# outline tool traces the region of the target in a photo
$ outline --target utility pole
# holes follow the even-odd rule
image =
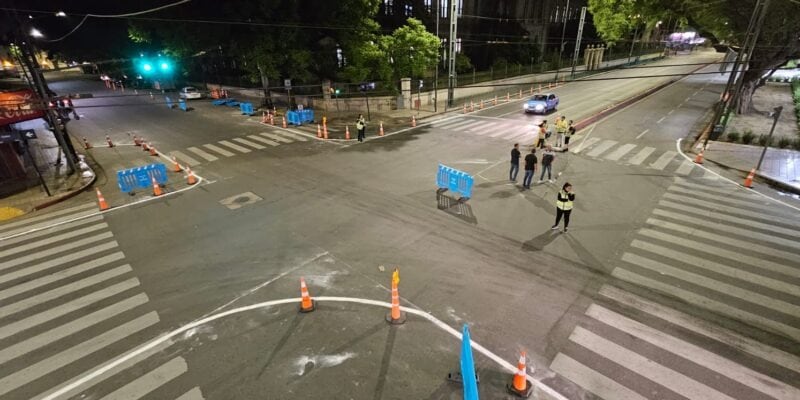
[[[457,0],[450,0],[450,21],[449,44],[448,75],[448,96],[447,105],[451,107],[454,105],[455,73],[456,38],[457,36]]]
[[[767,142],[765,144],[756,167],[756,171],[759,171],[766,153],[768,147],[771,142],[771,139],[773,135],[775,127],[777,123],[783,109],[783,106],[775,107],[773,113],[770,114],[774,119],[768,138]]]
[[[628,57],[627,64],[629,65],[631,61],[633,51],[636,40],[636,35],[637,37],[639,27],[638,20],[637,18],[637,23],[633,37]]]
[[[744,76],[749,68],[749,62],[760,34],[769,4],[769,0],[760,0],[761,7],[755,27],[755,31],[752,36],[750,42],[744,56],[746,58],[741,65],[742,71],[737,80],[736,87],[731,98],[731,105],[735,107],[738,102],[741,95],[741,91],[744,81]],[[728,117],[723,124],[723,131],[725,126],[727,126]]]
[[[438,112],[438,87],[439,65],[439,59],[442,53],[439,27],[440,19],[440,10],[441,0],[434,0],[436,4],[435,19],[435,28],[437,40],[439,41],[439,45],[437,49],[437,60],[435,68],[433,88],[434,92],[434,113]]]
[[[571,78],[569,79],[574,79],[577,61],[579,54],[582,35],[587,7],[581,7],[581,13],[578,30],[576,43],[573,58],[571,70]]]
[[[565,42],[564,44],[565,38],[565,33],[567,21],[567,15],[569,7],[569,0],[567,0],[565,10],[564,8],[563,17],[561,43],[559,53],[559,57],[558,64],[554,80],[558,82],[559,73],[561,68],[562,60],[562,56],[564,48]]]

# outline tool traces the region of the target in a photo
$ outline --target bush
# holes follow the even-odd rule
[[[748,129],[743,134],[741,138],[742,143],[744,144],[748,144],[752,143],[755,138],[755,136],[753,132],[752,131]]]
[[[789,147],[792,143],[791,139],[786,137],[781,137],[778,141],[777,146],[782,149]]]
[[[771,145],[774,140],[767,135],[761,134],[758,138],[758,142],[759,146],[766,146]]]
[[[727,132],[726,139],[729,142],[734,143],[738,142],[739,138],[739,133],[734,131],[732,131],[728,133]]]

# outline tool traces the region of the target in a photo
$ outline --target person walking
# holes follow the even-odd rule
[[[569,121],[566,133],[564,139],[564,152],[568,151],[568,145],[571,137],[575,134],[576,130],[573,123],[573,120],[569,120]]]
[[[509,177],[511,182],[516,182],[517,175],[519,170],[519,163],[521,154],[519,150],[519,143],[515,143],[511,151],[511,162],[510,173]]]
[[[546,171],[548,177],[548,181],[552,183],[553,182],[551,173],[552,169],[552,164],[555,158],[555,154],[552,149],[552,145],[547,144],[542,156],[542,170],[540,178],[539,183],[542,183]]]
[[[523,181],[523,189],[530,189],[530,185],[534,174],[536,163],[537,165],[538,160],[535,154],[536,149],[535,147],[531,149],[531,151],[525,158],[525,173]]]
[[[550,228],[553,230],[557,230],[562,217],[564,218],[564,228],[563,232],[567,232],[570,219],[570,215],[573,208],[575,198],[575,194],[571,184],[567,182],[563,186],[561,191],[558,192],[556,205],[557,207],[557,212],[555,224]]]
[[[543,121],[539,126],[538,135],[538,139],[537,143],[535,147],[542,148],[544,147],[545,141],[547,136],[546,125],[546,121]]]
[[[366,122],[363,116],[363,114],[359,114],[359,116],[356,123],[356,126],[358,134],[357,138],[359,142],[363,142],[365,138],[365,134]]]
[[[556,130],[557,134],[555,147],[560,148],[564,145],[564,141],[566,133],[568,128],[568,124],[564,115],[561,115],[560,119],[557,120],[556,125]]]

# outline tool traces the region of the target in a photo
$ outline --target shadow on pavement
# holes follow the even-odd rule
[[[527,251],[542,251],[544,248],[546,246],[552,242],[561,235],[561,232],[559,231],[547,229],[547,230],[527,241],[523,243],[522,250]]]
[[[467,200],[458,199],[454,197],[450,196],[439,190],[436,191],[437,200],[437,205],[438,209],[443,211],[471,224],[476,225],[477,223],[477,219],[473,213],[471,206],[465,202]]]

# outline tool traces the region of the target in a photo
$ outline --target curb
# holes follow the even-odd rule
[[[755,175],[760,180],[764,182],[770,186],[777,187],[787,192],[790,192],[794,194],[800,195],[800,188],[794,186],[785,182],[769,176],[761,174],[757,171]],[[704,160],[714,163],[716,165],[729,170],[738,172],[744,175],[748,174],[750,170],[742,170],[714,160],[707,157],[705,157]],[[697,152],[692,151],[693,155]]]
[[[93,175],[91,179],[79,188],[65,194],[57,198],[48,200],[48,201],[39,204],[32,207],[31,211],[38,211],[56,204],[69,199],[77,195],[85,190],[96,182],[97,178],[97,174],[90,167],[89,171],[91,171]]]

